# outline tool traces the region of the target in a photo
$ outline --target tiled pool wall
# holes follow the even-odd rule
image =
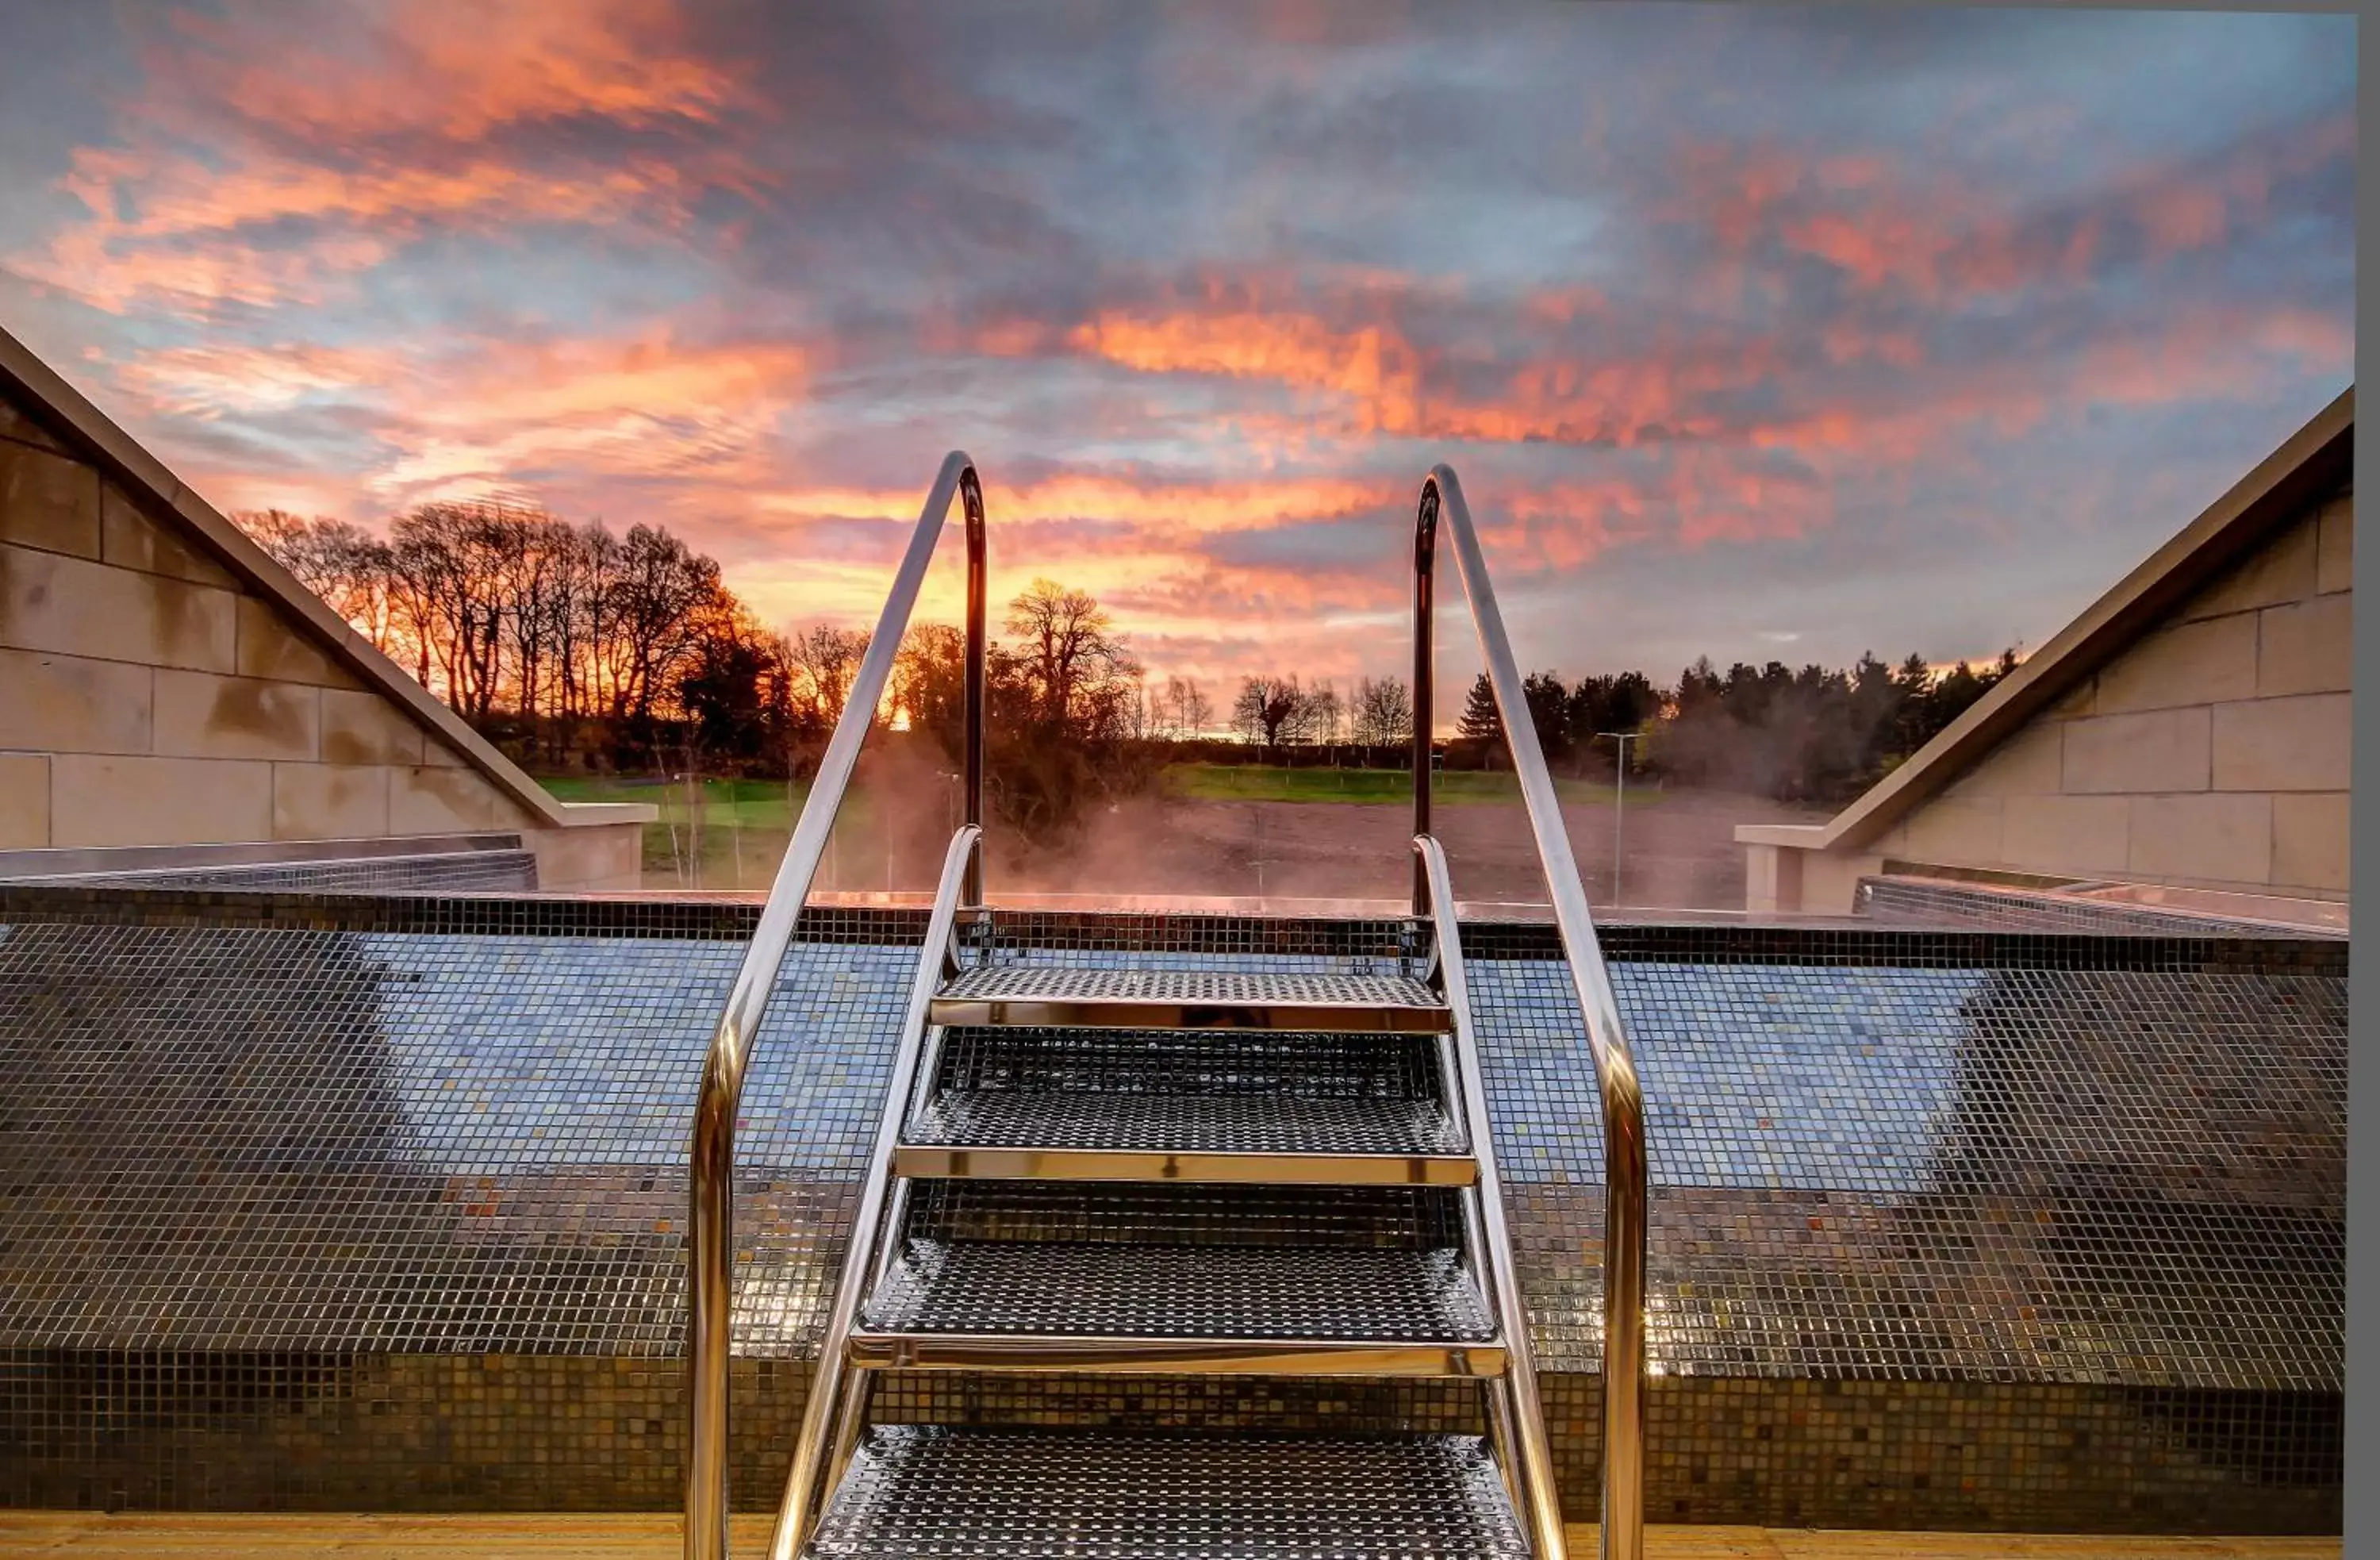
[[[683,1361],[648,1357],[477,1354],[210,1355],[0,1351],[6,1428],[5,1504],[22,1506],[112,1509],[667,1510],[682,1500]],[[1653,1521],[2062,1531],[2337,1532],[2342,1444],[2337,1395],[2064,1385],[1668,1377],[1648,1389],[1647,1517]],[[932,1402],[911,1380],[879,1408],[880,1417],[1064,1423],[1255,1420],[1295,1426],[1301,1402],[1325,1396],[1313,1383],[1207,1378],[1119,1395],[1115,1382],[1011,1382],[953,1402],[950,1385]],[[808,1361],[736,1359],[731,1371],[733,1505],[768,1511],[781,1499],[810,1368]],[[1594,1374],[1555,1371],[1540,1378],[1564,1505],[1571,1520],[1592,1520],[1599,1500],[1601,1384]],[[1465,1423],[1468,1405],[1406,1384],[1336,1383],[1304,1422],[1393,1428]]]
[[[681,1498],[684,1136],[701,1054],[757,910],[751,905],[0,887],[0,1500],[16,1505],[335,1509],[666,1508]],[[1621,924],[1604,939],[1647,1089],[1653,1181],[1649,1513],[1656,1520],[2118,1530],[2335,1531],[2341,1475],[2346,945],[2337,941]],[[734,1430],[737,1505],[775,1503],[924,919],[917,912],[841,910],[805,918],[747,1080],[739,1157]],[[1466,926],[1495,1130],[1567,1508],[1591,1520],[1599,1460],[1600,1141],[1594,1078],[1548,927]],[[887,1385],[883,1414],[1074,1423],[1303,1412],[1385,1428],[1475,1411],[1463,1388],[1427,1384],[917,1377]],[[1332,969],[1393,961],[1410,946],[1401,922],[1035,914],[1000,918],[1006,957]]]

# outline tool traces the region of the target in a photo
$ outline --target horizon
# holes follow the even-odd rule
[[[1226,693],[1243,675],[1401,676],[1412,494],[1433,458],[1463,471],[1524,667],[1585,672],[1922,655],[1943,667],[2042,642],[2352,382],[2353,17],[1466,5],[816,12],[796,27],[746,3],[499,6],[462,35],[445,0],[309,6],[302,34],[281,0],[225,0],[210,7],[16,8],[0,20],[0,317],[218,507],[325,514],[370,526],[429,499],[509,495],[577,520],[662,523],[709,555],[763,620],[868,626],[939,457],[965,446],[984,472],[997,600],[1040,574],[1097,593],[1149,667]],[[919,616],[951,615],[959,575],[947,544]],[[1448,688],[1476,670],[1466,636],[1441,632]]]

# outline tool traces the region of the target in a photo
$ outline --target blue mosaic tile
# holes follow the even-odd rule
[[[56,1477],[152,1481],[160,1504],[218,1498],[180,1448],[247,1422],[243,1383],[346,1427],[293,1478],[310,1499],[385,1502],[430,1486],[374,1483],[414,1440],[376,1438],[380,1406],[472,1428],[488,1458],[545,1432],[476,1383],[544,1356],[536,1391],[570,1403],[569,1446],[435,1485],[439,1501],[552,1503],[613,1468],[659,1469],[680,1413],[686,1140],[699,1064],[750,924],[745,907],[488,899],[404,900],[0,887],[0,1435]],[[1891,1514],[1964,1521],[2097,1511],[2088,1480],[2057,1494],[2037,1471],[2067,1436],[2106,1436],[2157,1501],[2219,1487],[2230,1519],[2318,1524],[2334,1505],[2343,1342],[2345,950],[2282,941],[1620,927],[1605,942],[1647,1091],[1654,1192],[1650,1248],[1657,1493],[1674,1520],[1865,1514],[1780,1462],[1762,1485],[1704,1489],[1686,1469],[1739,1455],[1711,1440],[1706,1413],[1738,1404],[1745,1425],[1803,1426],[1804,1389],[1888,1444]],[[923,925],[907,911],[808,915],[757,1047],[740,1120],[735,1313],[740,1410],[781,1453],[839,1260]],[[1599,1351],[1600,1126],[1595,1082],[1566,976],[1542,927],[1466,927],[1489,1108],[1565,1489],[1591,1492]],[[1005,956],[1112,966],[1387,971],[1407,945],[1398,924],[1003,915]],[[1930,1493],[1920,1472],[1938,1432],[1990,1451],[1985,1474]],[[1132,1412],[1236,1411],[1242,1387],[1170,1383]],[[246,1457],[282,1469],[285,1418],[265,1418]],[[180,1427],[135,1446],[106,1428],[126,1413]],[[1380,1413],[1422,1413],[1429,1395],[1396,1388]],[[783,1475],[751,1449],[747,1495]],[[1671,1424],[1659,1404],[1704,1405]]]

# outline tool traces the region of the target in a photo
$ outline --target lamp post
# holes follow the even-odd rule
[[[954,835],[957,829],[959,787],[964,784],[964,775],[955,772],[943,772],[937,770],[937,778],[950,783],[946,792],[946,833]]]
[[[1624,804],[1627,744],[1631,738],[1641,738],[1641,732],[1602,732],[1596,735],[1614,739],[1619,750],[1616,768],[1615,824],[1613,867],[1613,908],[1617,908],[1621,904],[1621,871]]]

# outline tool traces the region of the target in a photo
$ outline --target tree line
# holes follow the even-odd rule
[[[871,636],[832,625],[771,631],[722,581],[720,566],[661,528],[638,524],[616,535],[597,520],[576,526],[541,511],[492,503],[423,505],[395,519],[385,539],[346,522],[266,510],[234,517],[255,541],[363,634],[515,759],[537,769],[799,778],[810,773],[843,714]],[[1090,795],[1130,788],[1147,776],[1149,738],[1200,730],[1211,714],[1196,683],[1175,677],[1152,694],[1137,660],[1095,598],[1049,580],[1037,580],[1007,604],[1002,638],[987,646],[989,792],[1002,818],[1030,832],[1062,826]],[[964,749],[965,633],[953,624],[914,624],[896,652],[879,726],[923,734],[955,766]]]
[[[598,520],[576,526],[541,511],[495,503],[443,503],[421,506],[394,519],[385,539],[336,518],[304,519],[276,509],[234,517],[250,537],[370,640],[477,726],[530,737],[540,757],[557,761],[597,726],[613,746],[650,744],[660,723],[687,713],[683,695],[690,680],[716,673],[736,647],[769,638],[722,582],[720,566],[661,528],[638,524],[617,535]],[[780,660],[799,652],[779,643]]]
[[[869,642],[867,633],[831,625],[771,630],[722,582],[720,566],[661,527],[573,524],[537,508],[485,502],[422,505],[394,519],[384,538],[346,522],[269,511],[235,517],[258,542],[375,644],[517,760],[532,767],[799,778],[814,764],[839,718]],[[1062,827],[1089,797],[1134,789],[1171,756],[1215,756],[1220,731],[1257,762],[1281,762],[1321,749],[1354,748],[1355,762],[1395,762],[1411,741],[1415,713],[1409,685],[1393,676],[1339,683],[1285,675],[1245,676],[1222,718],[1196,679],[1171,676],[1158,688],[1099,603],[1082,591],[1039,579],[1010,602],[987,662],[990,785],[1002,816],[1030,830]],[[1920,654],[1891,666],[1868,654],[1849,670],[1737,663],[1721,674],[1706,656],[1665,686],[1637,670],[1566,679],[1548,670],[1524,679],[1529,716],[1550,763],[1569,774],[1609,774],[1627,733],[1631,773],[1823,805],[1853,797],[1946,726],[2018,664],[2012,650],[1993,664],[1937,674]],[[880,723],[927,736],[955,764],[963,744],[964,635],[954,625],[915,625],[897,652]],[[1500,714],[1484,674],[1469,689],[1443,761],[1461,768],[1509,762]]]
[[[1704,656],[1666,687],[1639,671],[1585,676],[1572,684],[1550,670],[1526,675],[1522,694],[1548,766],[1572,774],[1611,774],[1625,749],[1629,770],[1686,786],[1754,792],[1787,801],[1832,804],[1854,798],[1949,725],[2020,664],[2013,648],[1980,668],[1963,661],[1938,674],[1922,655],[1912,654],[1895,666],[1866,654],[1850,670],[1736,663],[1722,674]],[[1261,759],[1278,760],[1298,750],[1346,742],[1369,750],[1410,746],[1414,715],[1410,690],[1399,678],[1358,679],[1347,700],[1330,683],[1303,684],[1294,675],[1245,677],[1232,709],[1234,735]],[[1511,762],[1502,716],[1484,672],[1469,687],[1442,761],[1456,768],[1500,768]]]

